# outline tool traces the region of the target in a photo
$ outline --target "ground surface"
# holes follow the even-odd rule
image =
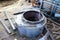
[[[10,5],[6,7],[1,8],[2,6],[0,6],[0,13],[1,11],[0,16],[1,17],[3,18],[1,19],[6,19],[6,17],[4,15],[4,11],[5,11],[9,14],[10,18],[13,18],[15,16],[12,14],[19,12],[23,10],[23,9],[30,8],[32,6],[27,2],[26,2],[23,0],[19,0],[19,1],[15,3],[12,5]],[[60,27],[60,26],[58,26],[55,24],[49,21],[48,20],[48,24],[47,22],[49,30],[51,31],[53,35],[55,40],[60,40],[60,30],[58,30]],[[0,22],[0,40],[13,40],[19,37],[19,36],[14,35],[13,37],[9,36],[6,32]],[[8,26],[10,26],[8,22],[9,21],[5,21],[5,24]],[[19,39],[19,40],[23,40],[21,39],[23,38]],[[26,38],[22,39],[24,40]],[[6,5],[2,5],[4,6]],[[13,3],[13,2],[12,1],[12,3]],[[0,5],[1,5],[1,4],[0,3]],[[57,32],[57,33],[56,34],[56,32]]]
[[[60,40],[60,26],[58,25],[57,25],[51,21],[48,20],[48,24],[47,22],[48,28],[53,35],[54,39],[56,40]]]
[[[13,4],[19,0],[7,0],[5,1],[0,1],[0,7],[3,7]]]

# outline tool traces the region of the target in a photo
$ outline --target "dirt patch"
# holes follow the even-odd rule
[[[60,26],[57,25],[50,21],[48,21],[47,26],[48,24],[48,28],[53,35],[54,39],[56,40],[60,40]]]
[[[19,0],[0,0],[0,8],[3,7],[10,5],[18,1]]]

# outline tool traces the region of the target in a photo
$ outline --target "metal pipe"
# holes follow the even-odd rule
[[[48,32],[49,32],[49,37],[50,35],[51,40],[55,40],[54,39],[52,35],[49,30],[48,31],[47,24],[45,27]]]
[[[0,17],[0,21],[3,26],[8,33],[10,34],[11,32],[7,26],[6,26],[4,22]]]
[[[42,9],[43,4],[43,0],[39,0],[40,2],[40,9]]]
[[[4,11],[5,16],[7,17],[10,24],[13,30],[15,30],[16,29],[11,20],[8,14]]]
[[[50,4],[59,8],[60,8],[60,6],[55,4],[49,3],[51,2],[43,1],[45,3]]]

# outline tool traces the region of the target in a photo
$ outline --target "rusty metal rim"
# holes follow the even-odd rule
[[[41,13],[42,17],[39,21],[34,21],[34,22],[27,20],[22,16],[23,20],[27,21],[25,22],[34,23],[38,23],[42,21],[43,19],[44,21],[45,16],[42,14]],[[40,13],[40,11],[34,10],[33,9],[32,11],[36,11]],[[23,15],[25,13],[24,11]],[[30,10],[28,10],[30,11],[32,10]],[[27,11],[26,10],[26,12],[27,12]]]

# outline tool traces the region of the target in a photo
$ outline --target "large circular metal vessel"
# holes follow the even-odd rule
[[[42,34],[42,31],[46,23],[46,19],[44,15],[39,12],[41,11],[33,10],[29,10],[21,14],[16,16],[15,19],[16,25],[17,23],[17,28],[20,34],[20,35],[30,37],[35,37],[39,35],[41,32]]]

